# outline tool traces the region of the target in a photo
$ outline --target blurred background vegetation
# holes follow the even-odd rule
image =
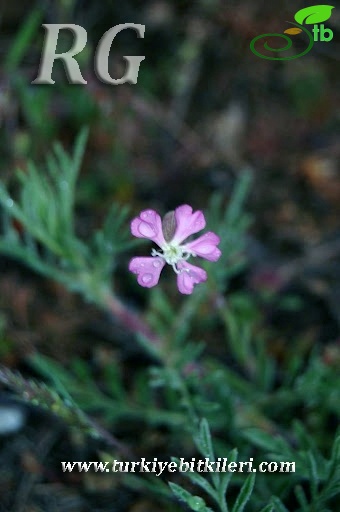
[[[226,206],[244,169],[252,170],[253,179],[245,207],[254,219],[246,239],[245,261],[229,282],[230,309],[251,319],[266,341],[266,354],[275,363],[274,386],[305,371],[299,385],[302,397],[310,396],[310,401],[295,402],[285,395],[284,429],[298,418],[313,433],[317,446],[329,454],[340,416],[339,257],[340,250],[339,109],[340,99],[339,46],[340,15],[335,8],[328,24],[335,36],[330,43],[316,43],[309,54],[297,60],[277,62],[257,58],[248,48],[253,36],[268,32],[283,32],[296,11],[310,4],[304,1],[267,3],[258,1],[182,0],[128,0],[124,2],[83,0],[0,2],[0,177],[15,195],[15,169],[27,169],[29,159],[42,164],[55,139],[70,150],[83,125],[89,126],[89,136],[76,193],[77,233],[84,238],[101,223],[112,202],[130,206],[132,216],[149,207],[164,213],[185,202],[204,211],[215,193],[220,193]],[[31,377],[42,377],[29,362],[32,354],[42,354],[73,371],[83,386],[91,377],[105,390],[118,372],[132,405],[138,385],[147,393],[141,371],[150,361],[122,328],[109,317],[51,280],[45,280],[13,259],[0,257],[0,363]],[[63,425],[55,425],[48,414],[27,406],[24,429],[0,439],[0,500],[3,511],[122,511],[183,510],[174,503],[162,505],[137,482],[123,483],[105,475],[60,474],[60,460],[94,460],[99,448],[69,433]],[[88,85],[70,85],[60,62],[54,63],[54,85],[30,85],[38,71],[44,40],[43,23],[77,23],[88,31],[88,44],[77,60]],[[161,424],[130,418],[127,422],[119,417],[113,433],[144,456],[176,455],[181,432],[174,433],[168,425],[177,418],[171,415]],[[110,61],[111,76],[122,76],[122,55],[144,55],[136,85],[106,86],[95,77],[93,62],[96,46],[103,33],[115,25],[129,22],[146,24],[144,40],[129,30],[118,35],[111,46]],[[127,269],[126,255],[119,257],[115,285],[120,295],[135,309],[148,309],[148,292],[136,286]],[[237,365],[219,338],[224,325],[206,321],[208,353],[223,365]],[[5,387],[0,397],[0,415],[14,407],[15,400]],[[179,299],[172,279],[164,278],[164,288],[173,305]],[[287,496],[289,511],[299,509],[294,497]],[[67,33],[60,38],[60,48],[71,45]],[[282,411],[267,404],[268,413],[279,417]],[[115,419],[114,412],[104,419],[109,429]],[[19,234],[23,226],[14,225]],[[296,48],[304,41],[297,39]]]

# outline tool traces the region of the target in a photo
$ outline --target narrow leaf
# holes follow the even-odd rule
[[[275,512],[289,512],[288,510],[282,502],[278,497],[274,496],[273,498],[272,496],[272,501],[275,508]]]
[[[287,451],[288,447],[286,442],[282,438],[273,436],[263,431],[256,428],[249,428],[243,432],[244,437],[257,446],[265,450],[270,452],[279,453]]]
[[[41,21],[43,17],[43,11],[37,6],[29,15],[25,20],[22,26],[19,30],[9,51],[5,59],[5,67],[7,72],[12,72],[18,68],[30,46],[31,42],[35,36],[38,29],[41,24]]]
[[[209,508],[207,507],[204,501],[201,497],[192,495],[182,487],[180,485],[170,482],[169,481],[169,486],[176,497],[180,500],[185,502],[192,511],[197,512],[214,512]]]
[[[183,471],[184,475],[194,484],[200,487],[215,500],[217,499],[217,493],[206,479],[206,478],[194,471]],[[171,460],[175,462],[179,467],[180,465],[180,461],[177,457],[172,457]]]
[[[201,422],[199,432],[199,434],[196,439],[197,446],[200,451],[205,457],[209,458],[211,462],[214,461],[214,454],[211,437],[208,421],[204,418]]]
[[[272,505],[271,503],[269,504],[259,511],[262,512],[275,512],[274,509],[273,503]]]
[[[223,497],[224,496],[227,490],[230,480],[232,476],[232,472],[228,471],[221,475],[221,484],[220,482],[221,493],[223,493]],[[238,452],[236,448],[234,448],[228,455],[227,460],[228,458],[228,463],[235,462],[237,461],[238,453]]]
[[[248,476],[242,487],[234,505],[232,512],[242,512],[252,493],[255,482],[256,476],[253,472],[252,474]]]

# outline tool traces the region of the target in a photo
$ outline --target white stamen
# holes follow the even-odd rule
[[[165,243],[161,248],[162,252],[152,249],[151,254],[154,257],[159,257],[163,259],[167,264],[171,265],[176,274],[180,274],[184,270],[188,269],[178,269],[177,264],[182,261],[186,261],[192,256],[196,255],[183,246],[172,243]]]

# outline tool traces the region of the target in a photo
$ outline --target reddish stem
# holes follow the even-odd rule
[[[138,313],[136,313],[130,309],[114,296],[110,295],[106,301],[106,306],[112,315],[118,319],[120,323],[132,332],[138,334],[140,334],[148,340],[154,346],[160,344],[160,339],[144,320],[140,316]]]

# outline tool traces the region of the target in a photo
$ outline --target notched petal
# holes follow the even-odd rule
[[[212,232],[208,232],[203,235],[189,243],[185,244],[184,248],[187,249],[197,255],[210,261],[217,261],[221,255],[221,251],[216,247],[220,242],[220,238],[216,234]]]
[[[199,210],[194,213],[191,206],[187,205],[183,205],[178,207],[175,211],[176,225],[177,225],[173,241],[180,243],[191,235],[196,233],[204,228],[206,224],[203,212]]]
[[[144,287],[150,288],[158,284],[160,274],[165,264],[164,260],[159,257],[135,257],[130,261],[129,266],[130,271],[137,275],[137,280],[140,285]]]
[[[162,231],[162,222],[160,217],[156,211],[149,209],[148,210],[144,210],[140,213],[139,217],[134,218],[131,223],[131,233],[135,236],[139,238],[146,238],[151,240],[161,246],[165,243]]]
[[[195,285],[202,282],[206,281],[207,277],[207,273],[201,268],[190,264],[182,260],[177,266],[181,272],[177,275],[177,285],[180,292],[188,295],[192,293]]]

